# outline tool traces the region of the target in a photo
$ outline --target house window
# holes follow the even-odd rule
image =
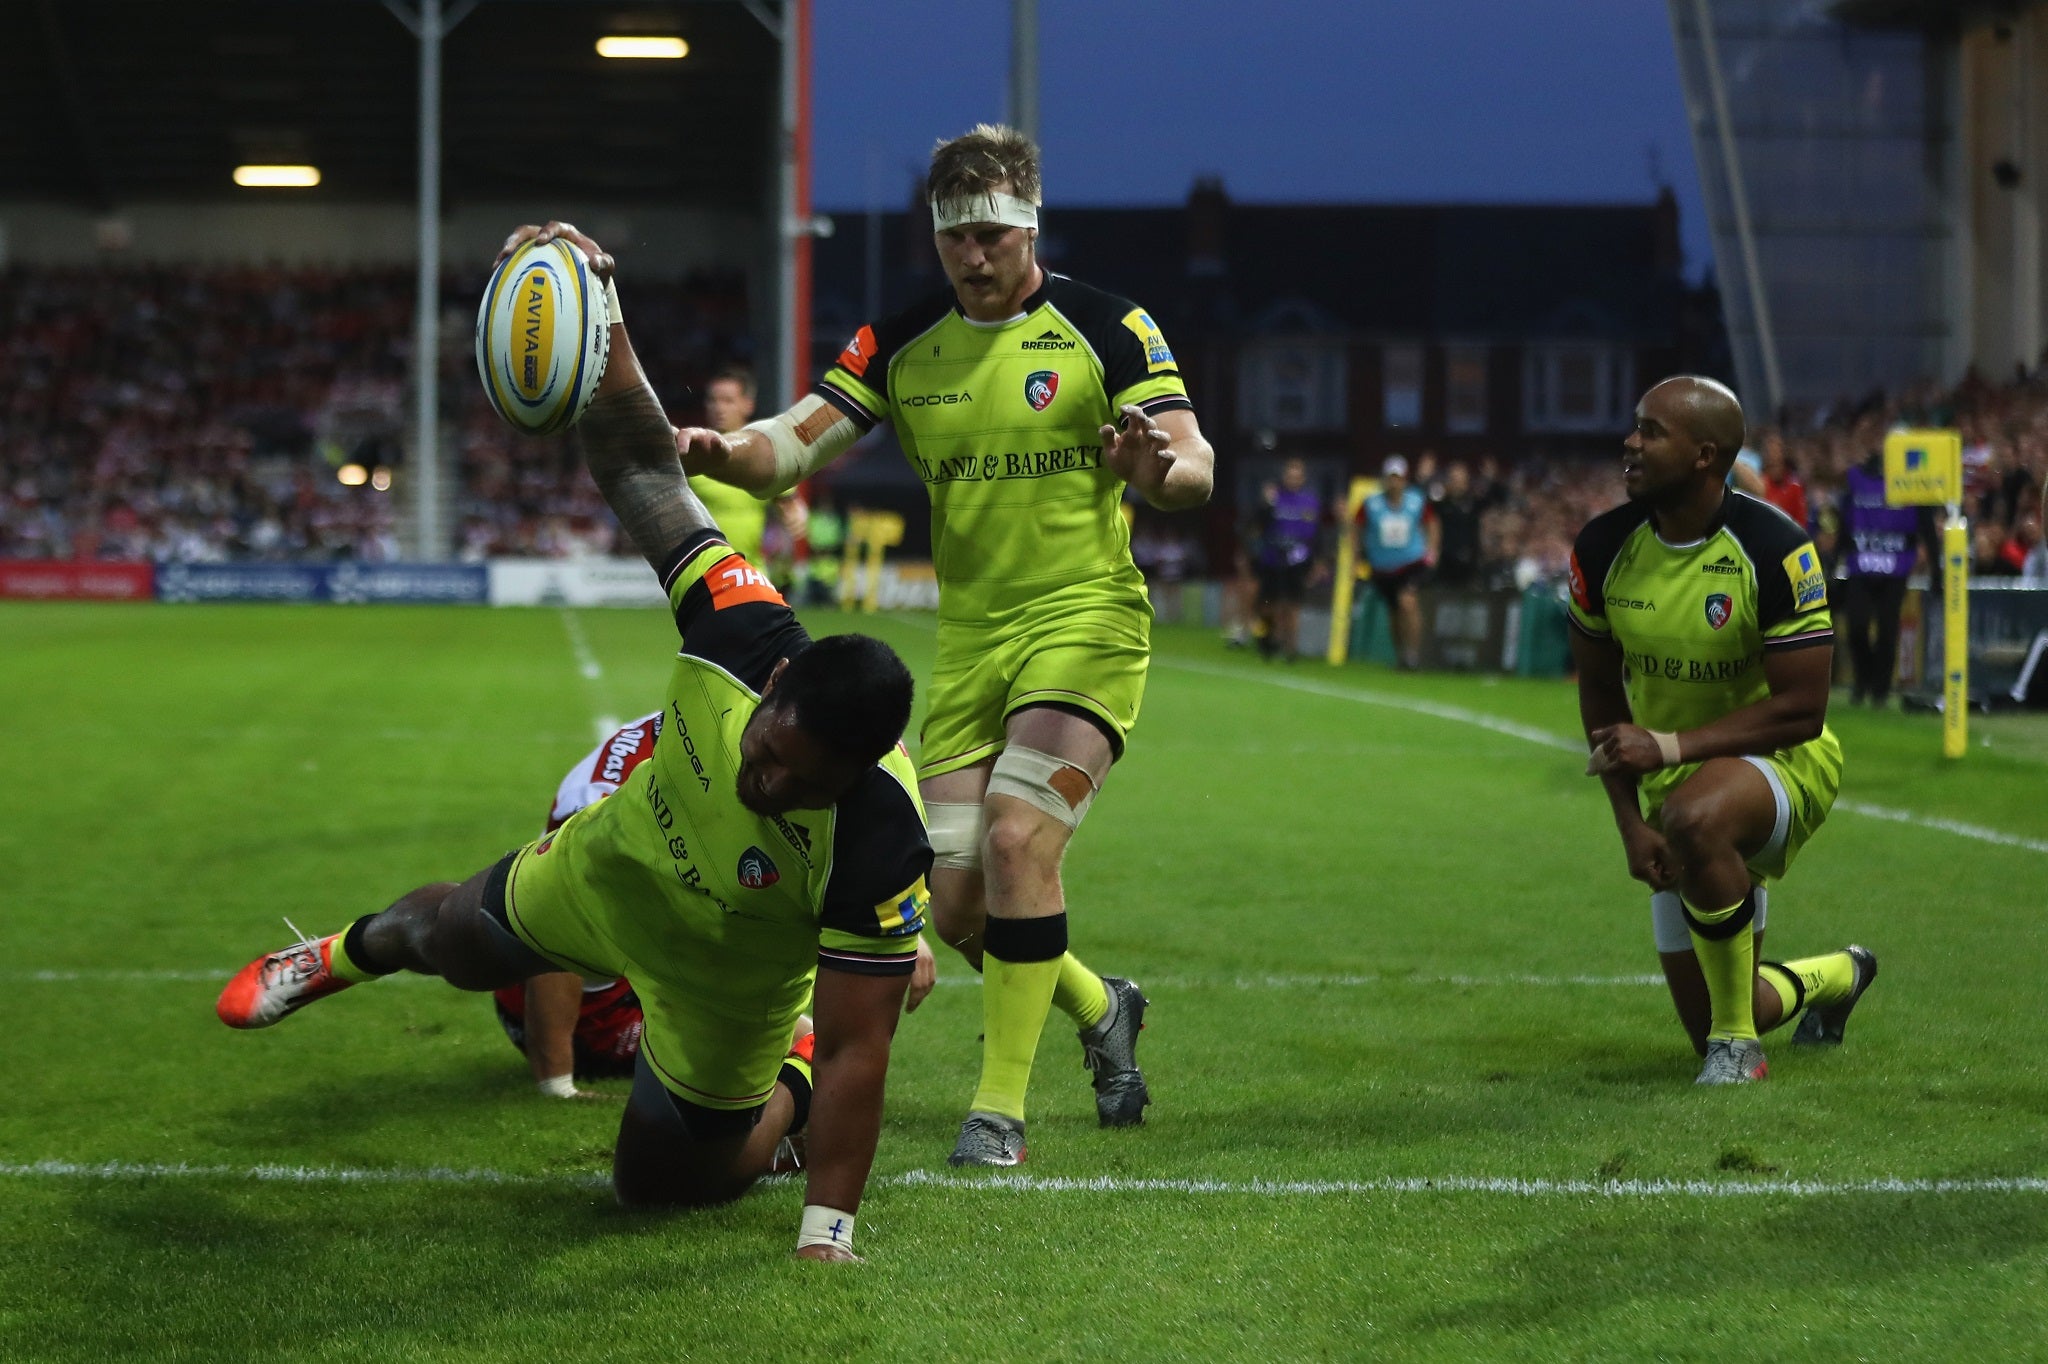
[[[1348,424],[1347,359],[1342,342],[1288,339],[1259,342],[1247,346],[1240,358],[1240,410],[1246,428],[1290,432],[1343,430]]]
[[[1626,426],[1634,397],[1633,355],[1625,348],[1592,343],[1561,343],[1529,347],[1524,356],[1524,425],[1527,430],[1553,432],[1610,432]]]
[[[1453,434],[1483,434],[1488,426],[1488,381],[1487,352],[1482,347],[1449,348],[1446,353],[1446,430]]]
[[[1413,428],[1422,425],[1423,351],[1420,345],[1395,345],[1382,348],[1383,423],[1389,429]]]

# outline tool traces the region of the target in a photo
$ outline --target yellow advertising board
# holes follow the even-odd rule
[[[1959,503],[1962,497],[1960,432],[1953,429],[1902,429],[1887,433],[1883,454],[1887,503],[1896,506],[1944,506]]]

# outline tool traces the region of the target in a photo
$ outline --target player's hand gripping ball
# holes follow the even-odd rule
[[[498,415],[523,432],[542,435],[566,429],[580,417],[595,393],[609,358],[610,318],[604,289],[579,246],[558,237],[544,243],[524,242],[499,263],[491,277],[478,312],[475,334],[476,362],[489,401]]]

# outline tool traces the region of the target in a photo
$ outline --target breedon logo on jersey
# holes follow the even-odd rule
[[[1702,565],[1702,572],[1711,574],[1736,575],[1741,574],[1741,568],[1730,555],[1723,554],[1720,558],[1710,563]]]
[[[1037,338],[1020,342],[1020,349],[1027,351],[1063,351],[1076,349],[1077,343],[1056,330],[1049,329]]]
[[[1726,625],[1732,614],[1732,600],[1728,594],[1714,593],[1707,597],[1704,606],[1707,621],[1714,630],[1719,631]]]
[[[743,888],[762,889],[776,884],[780,879],[778,870],[772,860],[759,848],[750,846],[740,857],[737,870],[737,881]]]
[[[1056,371],[1036,371],[1025,379],[1024,394],[1027,402],[1034,411],[1043,412],[1053,401],[1059,389],[1060,377]]]

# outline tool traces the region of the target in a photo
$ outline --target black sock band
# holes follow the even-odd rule
[[[1784,963],[1775,961],[1759,961],[1758,968],[1769,968],[1779,977],[1791,983],[1794,994],[1793,1002],[1787,1007],[1783,1007],[1783,1018],[1788,1019],[1796,1015],[1804,1009],[1806,1002],[1806,989],[1798,974],[1790,970]]]
[[[1727,918],[1715,923],[1704,923],[1695,916],[1691,907],[1681,898],[1681,910],[1691,931],[1710,941],[1721,941],[1734,937],[1737,933],[1746,929],[1753,923],[1756,906],[1755,890],[1753,886],[1734,911]]]
[[[1068,918],[1064,912],[1052,916],[1028,919],[988,918],[984,929],[983,944],[985,954],[1009,963],[1027,963],[1056,960],[1068,951]]]
[[[792,1135],[802,1131],[807,1123],[812,1101],[812,1083],[810,1077],[798,1066],[785,1061],[779,1072],[777,1081],[788,1088],[794,1101],[793,1117],[787,1132]]]
[[[340,945],[348,961],[361,971],[378,976],[396,973],[401,967],[386,964],[367,948],[365,941],[365,930],[370,916],[366,915],[352,923],[346,931]]]

